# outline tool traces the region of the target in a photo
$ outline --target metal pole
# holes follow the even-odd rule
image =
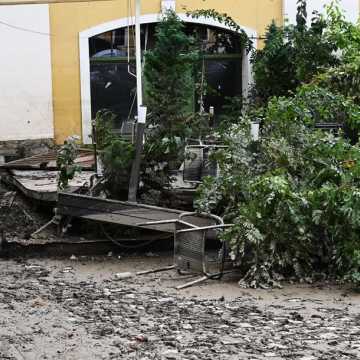
[[[136,66],[137,88],[137,98],[138,118],[139,121],[139,110],[140,106],[142,106],[143,99],[142,84],[142,73],[141,50],[141,29],[140,25],[141,7],[141,0],[136,0],[135,17],[135,39],[136,61]]]
[[[138,119],[136,129],[135,152],[135,158],[133,162],[131,172],[129,185],[128,200],[130,202],[137,202],[137,195],[140,173],[140,169],[141,159],[143,147],[143,141],[145,126],[146,113],[146,109],[142,105],[143,100],[142,73],[141,50],[141,36],[140,27],[141,5],[141,0],[136,0],[135,19],[135,32],[136,40],[135,38],[136,52],[136,60],[137,92],[137,109]]]

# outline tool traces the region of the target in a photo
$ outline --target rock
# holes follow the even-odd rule
[[[139,342],[148,342],[148,337],[144,335],[140,334],[141,335],[138,335],[134,338]]]
[[[179,359],[179,355],[178,350],[174,349],[170,349],[172,350],[167,350],[163,352],[162,353],[161,355],[163,359]]]
[[[75,261],[79,259],[74,255],[71,255],[70,260]]]
[[[186,330],[191,330],[194,328],[189,324],[183,324],[182,328]]]

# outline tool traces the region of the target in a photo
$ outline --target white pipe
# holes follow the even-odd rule
[[[254,141],[258,141],[259,140],[259,136],[260,126],[259,122],[251,122],[251,136]]]
[[[141,0],[136,0],[135,17],[135,36],[136,58],[136,65],[137,87],[137,94],[138,114],[139,117],[140,113],[140,106],[141,108],[143,102],[142,79],[142,75],[141,52],[141,32],[140,27],[141,5]]]

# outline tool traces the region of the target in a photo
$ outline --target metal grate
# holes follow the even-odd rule
[[[204,177],[208,176],[212,176],[214,177],[218,176],[218,167],[217,162],[211,159],[211,153],[218,149],[225,148],[225,146],[215,145],[188,145],[185,149],[185,157],[183,173],[183,178],[185,182],[196,183],[201,183]]]

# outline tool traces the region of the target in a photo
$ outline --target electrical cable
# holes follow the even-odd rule
[[[151,244],[159,240],[162,240],[170,238],[174,235],[171,234],[161,235],[156,236],[156,239],[152,239],[143,241],[141,244],[131,245],[127,245],[123,243],[126,242],[135,241],[139,241],[139,240],[135,238],[127,239],[116,240],[107,232],[102,224],[101,225],[101,229],[104,234],[106,238],[118,246],[127,249],[137,249]]]
[[[25,28],[15,25],[2,21],[0,21],[0,25],[1,25],[21,31],[27,32],[44,36],[48,36],[52,37],[53,36],[57,36],[54,34],[48,33]],[[130,17],[127,17],[128,38],[128,48],[130,47],[129,30],[130,27],[129,20]],[[259,37],[251,36],[249,39],[256,40],[265,40],[268,38],[266,37],[261,36]],[[131,0],[128,0],[128,15],[129,13],[129,5],[131,2]],[[132,7],[130,4],[130,16],[132,12]],[[137,76],[136,75],[131,73],[131,75]],[[130,61],[130,59],[127,60]]]
[[[45,36],[55,36],[52,34],[48,33],[34,30],[25,28],[15,25],[2,21],[0,21],[0,24],[10,28],[15,29],[17,30],[26,32],[40,35]]]

